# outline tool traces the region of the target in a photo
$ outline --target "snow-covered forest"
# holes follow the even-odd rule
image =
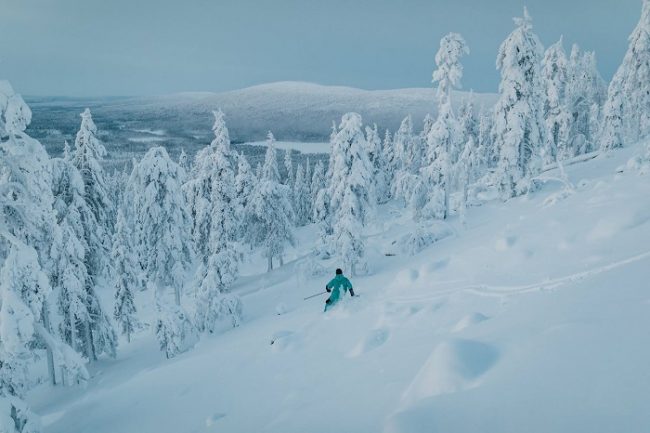
[[[409,322],[423,309],[433,317],[446,302],[440,295],[480,293],[462,308],[454,304],[456,334],[521,301],[533,317],[536,303],[555,309],[551,300],[510,301],[510,293],[547,292],[638,261],[637,276],[648,283],[647,249],[634,249],[648,239],[650,155],[650,0],[643,0],[641,20],[629,37],[629,48],[610,84],[598,72],[596,54],[561,38],[545,49],[534,31],[533,20],[526,9],[495,55],[501,79],[497,103],[485,106],[472,97],[454,101],[463,79],[463,59],[472,53],[462,34],[448,33],[432,51],[434,60],[432,114],[419,125],[407,112],[397,130],[382,130],[352,111],[332,120],[328,160],[296,158],[296,152],[277,150],[273,131],[268,132],[264,162],[255,165],[231,145],[227,113],[214,106],[211,141],[196,153],[172,158],[164,146],[153,146],[119,172],[105,169],[107,153],[89,107],[80,114],[78,132],[59,158],[48,154],[43,145],[25,132],[33,117],[29,107],[8,81],[0,81],[0,433],[72,432],[286,431],[480,431],[456,411],[466,406],[489,431],[524,431],[526,397],[534,404],[535,388],[547,399],[555,398],[537,381],[525,395],[511,424],[495,421],[480,395],[461,400],[430,401],[437,396],[480,387],[479,378],[498,358],[491,346],[467,337],[443,340],[424,364],[406,342],[449,320],[450,314]],[[595,431],[612,425],[581,424],[597,406],[610,415],[627,404],[626,421],[618,431],[639,432],[648,427],[641,396],[631,384],[631,394],[599,399],[583,413],[567,415],[564,408],[541,410],[540,415],[574,420],[574,424],[542,424],[527,431]],[[337,268],[342,268],[359,294],[323,316],[324,297],[302,300],[322,290]],[[371,377],[349,362],[379,348],[390,339],[393,320],[405,334],[393,351],[371,359]],[[606,261],[610,231],[634,228],[629,255],[619,249]],[[518,231],[532,235],[540,245],[500,258],[493,256],[515,249]],[[375,408],[344,412],[354,406],[338,377],[346,374],[353,394]],[[550,251],[543,240],[569,230],[562,253]],[[318,396],[341,400],[329,408],[309,398],[306,386],[321,385]],[[569,268],[556,254],[575,258],[602,247],[592,260]],[[434,273],[449,266],[459,280],[469,275],[486,278],[457,284]],[[331,347],[318,349],[310,341],[330,331],[346,335],[342,340],[325,340]],[[515,273],[516,289],[491,285],[489,278]],[[499,237],[494,252],[478,250],[486,235]],[[536,258],[538,274],[521,265],[519,255]],[[600,211],[587,206],[608,198],[617,209]],[[608,305],[620,302],[602,287],[594,290]],[[277,357],[261,363],[255,356],[260,345]],[[631,204],[633,219],[620,222],[615,214]],[[578,320],[596,320],[598,309],[590,299],[587,314]],[[634,373],[642,385],[649,385],[647,365]],[[197,410],[212,399],[231,409]],[[597,233],[576,234],[592,221],[602,225]],[[525,313],[506,324],[526,328]],[[190,378],[194,369],[197,375],[212,371],[218,379]],[[328,420],[331,411],[340,411],[346,423]],[[463,263],[439,255],[451,248]],[[537,358],[554,363],[541,344]],[[312,362],[330,369],[304,373]],[[543,316],[530,318],[532,328],[547,320]],[[593,368],[593,375],[625,374]],[[525,384],[509,381],[493,392]],[[380,362],[400,364],[400,374]],[[611,361],[612,368],[625,366],[625,359]],[[530,284],[530,276],[539,276],[543,283]],[[178,405],[187,393],[187,411]],[[648,347],[647,338],[631,344]],[[647,348],[638,358],[649,361]],[[131,394],[151,387],[150,394]],[[376,326],[378,308],[384,316]]]

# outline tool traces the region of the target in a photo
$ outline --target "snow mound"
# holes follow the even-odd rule
[[[275,351],[281,352],[289,350],[295,350],[302,346],[302,336],[292,331],[283,330],[278,332],[274,333],[270,341],[270,344]]]
[[[403,404],[407,406],[425,398],[456,392],[476,386],[478,379],[492,367],[498,358],[498,351],[490,345],[475,340],[453,339],[441,343],[437,346],[417,374],[404,394],[402,400]]]
[[[620,211],[616,214],[608,215],[597,220],[591,231],[586,235],[589,241],[595,241],[613,238],[623,232],[640,226],[650,221],[650,214],[648,209],[637,209],[630,211]]]
[[[207,428],[208,427],[212,427],[215,423],[217,421],[222,418],[226,416],[226,414],[220,413],[215,413],[208,417],[205,422]]]
[[[499,252],[503,252],[508,250],[514,246],[517,241],[517,237],[513,235],[507,235],[497,239],[495,242],[495,250]]]
[[[349,353],[348,357],[352,358],[357,357],[364,354],[376,349],[382,346],[388,339],[390,335],[390,331],[388,328],[382,327],[381,328],[375,329],[369,332],[363,340]]]
[[[453,327],[452,332],[459,332],[472,326],[487,320],[490,318],[478,312],[474,312],[464,317]]]
[[[289,310],[289,308],[286,303],[282,302],[280,302],[280,303],[276,305],[275,311],[277,315],[281,315],[286,314]]]

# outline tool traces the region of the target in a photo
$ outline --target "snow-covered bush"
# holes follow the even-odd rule
[[[159,342],[160,348],[165,354],[168,359],[188,350],[197,342],[198,338],[195,328],[187,313],[178,305],[174,303],[164,302],[157,302],[157,317],[155,329],[155,334]]]
[[[635,171],[642,175],[650,174],[650,141],[648,141],[639,153],[628,160],[625,168],[629,170]],[[624,169],[620,169],[617,171],[624,171]]]
[[[439,241],[452,235],[453,233],[448,224],[440,221],[435,221],[432,223],[422,224],[418,224],[414,231],[402,237],[399,242],[400,248],[403,253],[413,256],[417,254],[429,246]]]

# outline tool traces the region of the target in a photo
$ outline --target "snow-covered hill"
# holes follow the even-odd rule
[[[370,91],[346,87],[324,86],[315,84],[294,82],[279,82],[223,93],[195,92],[153,97],[93,99],[49,98],[27,98],[34,113],[34,121],[27,131],[43,143],[51,155],[62,153],[64,139],[73,142],[79,122],[79,113],[86,107],[90,107],[109,152],[109,159],[128,160],[133,156],[141,156],[149,147],[164,144],[173,156],[177,155],[182,147],[191,154],[211,141],[212,110],[221,108],[225,112],[231,138],[235,142],[253,142],[265,139],[267,132],[271,129],[279,140],[298,142],[328,142],[332,121],[339,121],[344,113],[352,111],[360,113],[367,124],[377,123],[380,129],[388,128],[395,132],[404,116],[412,114],[416,129],[420,129],[422,120],[427,113],[435,114],[435,97],[433,88],[402,89]],[[477,108],[492,106],[496,100],[496,94],[474,94]],[[454,100],[459,105],[468,97],[468,93],[458,92]]]
[[[313,246],[315,228],[307,227],[298,232],[300,243],[285,266],[265,275],[261,256],[248,264],[235,290],[243,296],[246,320],[242,327],[203,339],[195,349],[168,361],[156,348],[154,339],[147,330],[122,347],[116,360],[105,360],[93,366],[92,379],[85,389],[72,388],[37,390],[29,397],[35,411],[42,414],[46,433],[308,432],[403,433],[427,432],[572,433],[646,432],[650,422],[647,399],[650,388],[650,291],[650,183],[647,176],[629,168],[618,174],[616,169],[641,150],[638,145],[566,167],[570,186],[563,184],[557,168],[543,173],[544,186],[536,193],[504,203],[489,201],[468,211],[466,228],[453,218],[449,224],[453,234],[412,258],[399,252],[399,240],[414,227],[394,202],[381,208],[379,220],[367,239],[373,275],[352,279],[359,296],[323,315],[323,296],[304,301],[304,297],[320,291],[330,275],[315,278],[305,274],[304,255]],[[137,301],[142,312],[152,307],[151,292],[141,292]],[[336,263],[325,263],[332,272]]]
[[[315,141],[327,139],[331,130],[331,123],[347,112],[358,112],[368,124],[376,123],[382,128],[397,129],[401,120],[407,115],[412,115],[416,125],[420,125],[427,112],[435,116],[435,91],[431,88],[420,88],[370,91],[347,87],[329,86],[298,82],[279,82],[246,88],[241,90],[211,95],[202,94],[178,95],[186,100],[177,103],[176,109],[183,111],[192,111],[197,113],[208,112],[215,107],[221,107],[228,115],[228,123],[236,140],[247,141],[262,138],[270,128],[280,138],[304,141]],[[476,106],[491,107],[496,100],[496,95],[488,94],[476,94]],[[456,96],[456,103],[461,104],[469,94],[460,92]]]

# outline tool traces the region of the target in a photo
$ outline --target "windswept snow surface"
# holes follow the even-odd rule
[[[650,293],[650,177],[631,170],[616,174],[616,169],[641,150],[636,146],[565,167],[574,190],[565,190],[555,169],[541,175],[548,180],[538,192],[505,203],[491,202],[469,209],[466,228],[453,219],[449,222],[454,233],[413,257],[383,255],[414,226],[394,202],[380,209],[380,221],[369,233],[369,258],[374,274],[351,279],[359,298],[351,299],[324,315],[322,311],[324,296],[302,301],[307,296],[321,291],[329,275],[317,278],[304,275],[304,256],[314,242],[314,228],[308,227],[298,232],[300,245],[290,253],[285,266],[266,275],[264,259],[257,257],[247,264],[235,290],[243,296],[246,318],[242,327],[202,339],[194,350],[166,361],[148,332],[142,332],[132,344],[123,343],[116,360],[105,360],[92,367],[93,377],[85,388],[38,389],[29,397],[35,411],[42,414],[46,433],[311,432],[459,433],[647,432],[650,425]],[[139,293],[139,307],[147,311],[151,293]],[[336,263],[324,263],[333,270]]]

